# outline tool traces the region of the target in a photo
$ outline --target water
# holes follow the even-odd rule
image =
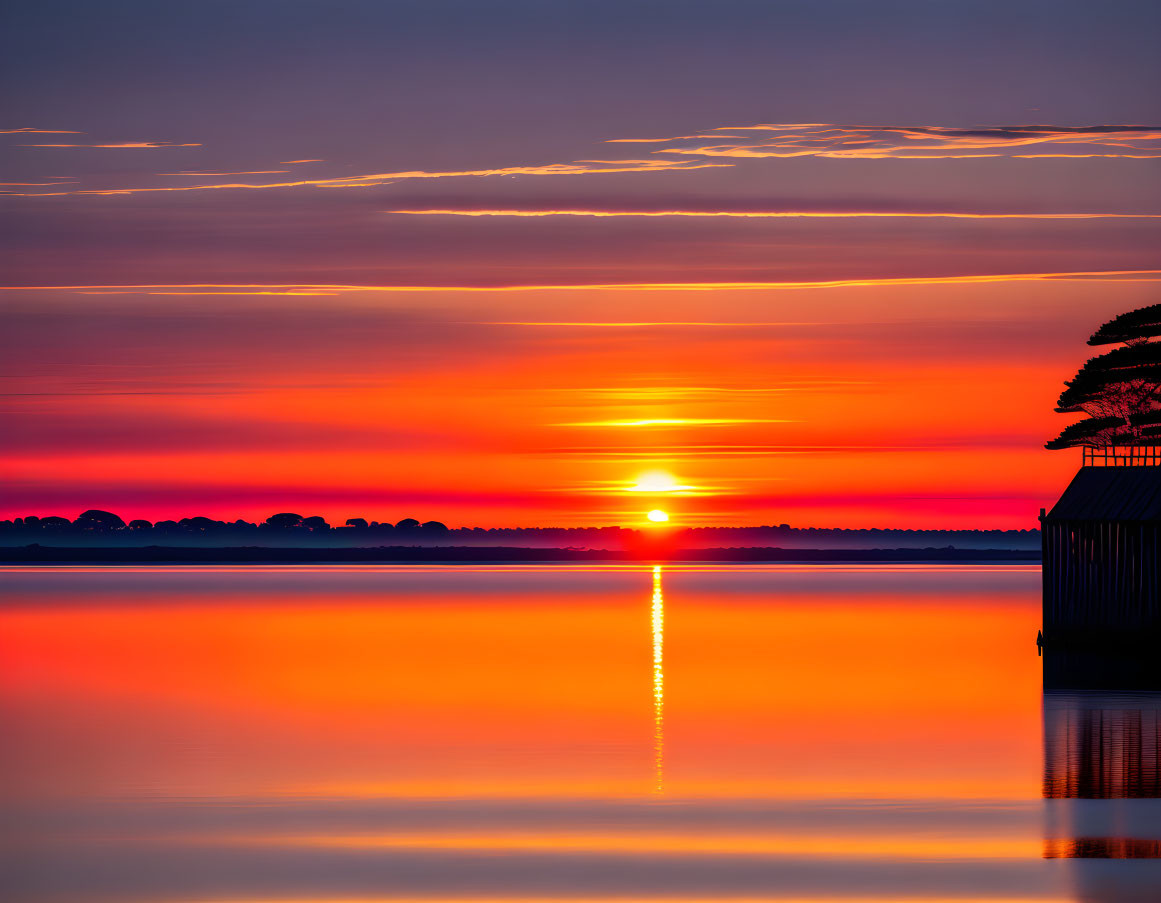
[[[1039,623],[1039,571],[1025,566],[539,567],[294,567],[10,569],[0,572],[0,818],[0,898],[13,903],[444,900],[1155,901],[1161,898],[1156,694],[1043,694],[1034,640]]]

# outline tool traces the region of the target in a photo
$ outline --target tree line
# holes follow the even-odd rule
[[[580,527],[449,527],[439,521],[408,518],[392,523],[353,517],[340,526],[331,526],[323,517],[284,512],[260,522],[218,520],[203,516],[153,522],[141,519],[127,521],[111,512],[91,508],[72,520],[57,516],[26,516],[0,522],[0,544],[8,546],[40,544],[57,545],[174,546],[255,547],[326,546],[506,546],[569,549],[594,548],[622,548],[659,541],[690,547],[727,546],[780,546],[788,548],[866,548],[935,543],[963,548],[1039,548],[1038,530],[926,530],[922,529],[793,527],[788,524],[737,527],[717,526],[633,529],[616,526]]]

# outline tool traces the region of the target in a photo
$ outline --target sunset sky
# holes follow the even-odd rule
[[[126,517],[265,517],[276,511],[396,521],[409,516],[456,526],[642,524],[649,509],[667,509],[674,524],[1033,528],[1079,464],[1078,453],[1042,450],[1068,420],[1052,410],[1061,385],[1092,352],[1083,340],[1113,314],[1161,300],[1161,6],[1152,0],[681,2],[444,2],[42,2],[11,5],[0,20],[2,269],[3,517],[110,509]]]

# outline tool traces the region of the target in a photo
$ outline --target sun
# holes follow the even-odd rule
[[[667,512],[659,509],[655,509],[648,512],[647,517],[651,522],[658,523],[665,523],[669,521],[669,516]]]

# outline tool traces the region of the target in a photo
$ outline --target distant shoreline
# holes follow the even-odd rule
[[[505,547],[423,547],[401,546],[343,548],[185,547],[72,547],[26,546],[0,548],[0,563],[21,564],[115,563],[119,564],[222,563],[274,564],[289,563],[560,563],[577,562],[676,563],[717,562],[740,563],[887,563],[1040,562],[1040,551],[1001,549],[916,548],[851,550],[847,549],[788,549],[772,547],[651,550],[593,550]]]

